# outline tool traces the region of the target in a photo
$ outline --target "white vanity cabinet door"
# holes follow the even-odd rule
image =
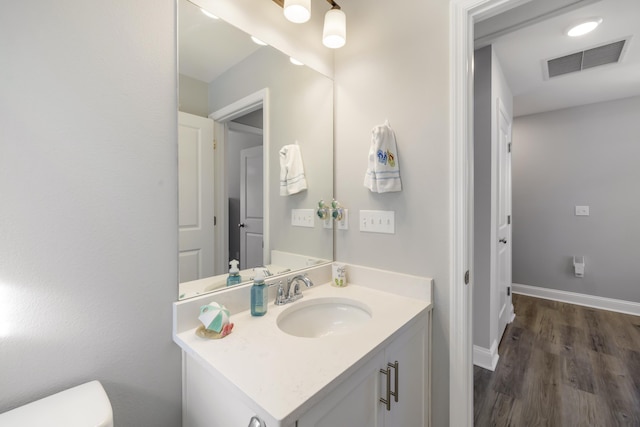
[[[384,427],[425,427],[430,425],[429,404],[429,357],[428,316],[424,318],[391,343],[385,350],[385,363],[394,364],[397,360],[398,364],[397,372],[398,376],[398,402],[392,395],[390,409],[388,411],[385,405],[381,404],[384,408]],[[381,396],[386,398],[386,376],[381,374]],[[395,378],[396,372],[395,368],[391,367],[391,389],[395,391]]]
[[[430,406],[429,402],[430,384],[430,342],[429,331],[430,313],[425,313],[407,330],[395,339],[364,366],[338,386],[331,394],[312,408],[298,420],[297,427],[336,427],[340,426],[359,427],[430,427]],[[398,403],[392,395],[390,409],[380,402],[380,398],[386,398],[386,375],[380,373],[381,369],[386,371],[389,363],[393,364],[398,361]],[[395,390],[395,369],[391,367],[391,391]]]
[[[196,360],[183,351],[183,427],[244,427],[248,425],[251,417],[257,414],[239,399],[234,397],[227,388],[221,385],[219,380],[210,373]],[[267,422],[268,427],[272,426],[273,422]]]
[[[337,427],[341,426],[358,427],[383,427],[383,420],[382,407],[377,403],[380,395],[380,385],[379,376],[380,366],[385,365],[384,358],[384,351],[381,351],[361,368],[344,381],[328,396],[305,413],[297,422],[297,427]]]

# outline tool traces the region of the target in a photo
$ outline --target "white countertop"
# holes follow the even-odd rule
[[[187,353],[199,361],[249,406],[266,412],[281,425],[289,425],[315,404],[331,392],[338,383],[355,371],[391,340],[392,335],[409,327],[418,315],[431,309],[431,301],[411,298],[352,284],[344,288],[338,288],[325,284],[303,289],[304,299],[282,306],[275,306],[271,300],[266,316],[253,318],[248,310],[232,314],[231,320],[234,324],[233,332],[228,336],[219,340],[204,339],[197,336],[194,328],[174,334],[174,341]],[[275,321],[281,312],[298,303],[324,297],[340,297],[353,299],[368,305],[373,317],[356,332],[343,335],[332,335],[319,338],[302,338],[289,335],[279,329]]]

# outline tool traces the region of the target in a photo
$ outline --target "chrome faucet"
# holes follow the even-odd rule
[[[308,288],[314,286],[313,282],[308,278],[306,274],[299,274],[290,279],[287,280],[287,291],[285,292],[282,282],[279,283],[275,303],[277,305],[283,305],[288,303],[293,302],[303,297],[303,295],[300,289],[299,282],[302,282]]]

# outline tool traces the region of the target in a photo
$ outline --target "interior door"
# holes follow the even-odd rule
[[[240,251],[241,255],[240,268],[245,269],[263,265],[263,150],[263,146],[241,150],[241,177],[240,218]]]
[[[214,275],[214,164],[213,121],[207,118],[179,112],[178,156],[179,164],[179,279],[181,283]]]
[[[496,182],[497,188],[497,251],[496,262],[498,310],[498,343],[501,338],[507,325],[511,320],[512,307],[511,298],[512,264],[511,219],[511,120],[499,98],[497,104],[498,133],[497,138],[497,178]]]

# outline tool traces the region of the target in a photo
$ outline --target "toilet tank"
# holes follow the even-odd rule
[[[33,426],[62,427],[113,427],[113,419],[112,408],[107,395],[99,381],[91,381],[11,410],[0,415],[0,427],[20,426],[29,427]]]

